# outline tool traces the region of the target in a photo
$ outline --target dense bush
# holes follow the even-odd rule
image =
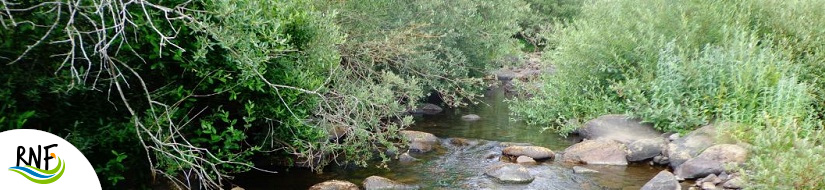
[[[346,43],[342,45],[343,64],[359,75],[364,76],[379,76],[380,72],[385,71],[396,73],[403,79],[416,79],[424,91],[437,93],[447,104],[453,106],[466,104],[465,99],[473,101],[481,88],[481,79],[488,70],[498,68],[505,64],[504,56],[518,56],[518,42],[511,37],[520,30],[518,23],[529,9],[522,0],[504,0],[486,1],[474,0],[440,1],[433,0],[419,1],[400,1],[348,1],[333,5],[340,7],[339,21],[348,38]]]
[[[552,47],[556,44],[552,36],[553,30],[560,28],[564,24],[568,23],[579,14],[581,6],[584,1],[578,0],[526,0],[530,8],[530,13],[525,15],[518,23],[522,28],[517,37],[526,44],[525,50],[529,52],[540,52],[546,47]]]
[[[583,121],[606,113],[628,113],[654,125],[664,131],[686,131],[711,122],[732,121],[742,124],[722,130],[754,145],[754,154],[748,162],[746,174],[754,188],[804,188],[819,189],[825,187],[823,167],[808,164],[822,161],[822,101],[823,60],[822,25],[825,15],[815,7],[823,7],[822,1],[685,1],[673,2],[651,1],[595,1],[586,4],[572,24],[554,34],[557,47],[546,52],[546,62],[552,62],[557,69],[556,75],[543,77],[544,87],[530,100],[517,100],[513,106],[519,116],[530,122],[565,133],[573,130]]]
[[[4,70],[0,77],[0,129],[33,128],[48,131],[64,137],[86,154],[109,186],[142,184],[157,175],[174,181],[176,185],[218,187],[232,174],[255,168],[249,159],[256,154],[281,158],[318,170],[331,163],[353,163],[363,166],[376,157],[387,159],[381,152],[398,149],[401,144],[396,132],[413,122],[404,113],[429,93],[435,93],[451,106],[464,105],[475,100],[483,86],[482,78],[487,71],[505,65],[504,56],[519,55],[517,41],[511,37],[521,30],[518,23],[530,7],[521,0],[403,1],[280,1],[258,0],[230,1],[69,1],[4,4],[0,16],[4,29],[0,30],[0,61]],[[344,140],[331,138],[344,132]]]

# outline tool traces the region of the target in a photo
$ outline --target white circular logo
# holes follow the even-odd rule
[[[0,171],[0,183],[4,189],[47,189],[54,190],[56,186],[60,189],[102,189],[94,169],[84,155],[74,146],[62,138],[47,132],[30,129],[17,129],[0,132],[0,167],[7,168],[7,171]]]

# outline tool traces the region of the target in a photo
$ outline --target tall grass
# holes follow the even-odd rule
[[[824,1],[593,1],[584,5],[580,14],[570,25],[554,34],[558,45],[545,52],[545,62],[553,62],[558,72],[543,78],[544,87],[538,92],[532,92],[535,98],[516,100],[513,106],[516,115],[532,123],[564,133],[574,130],[583,121],[607,113],[627,113],[654,124],[659,130],[682,132],[717,121],[729,121],[741,123],[721,130],[751,144],[753,152],[745,173],[753,188],[800,188],[825,189],[825,166],[814,164],[823,161],[822,132],[823,88],[825,84],[821,79],[825,72],[822,68],[825,62],[824,40],[825,14],[820,8],[825,6]]]

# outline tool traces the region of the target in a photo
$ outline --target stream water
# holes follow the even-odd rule
[[[664,168],[645,164],[632,164],[628,166],[597,166],[587,165],[583,167],[599,171],[599,173],[578,174],[573,172],[572,165],[550,161],[527,167],[531,174],[537,178],[529,184],[500,184],[484,174],[485,169],[501,162],[498,156],[488,159],[490,155],[500,155],[504,142],[525,143],[546,147],[558,152],[578,141],[575,137],[565,138],[549,131],[541,133],[539,127],[526,125],[524,122],[511,120],[508,107],[504,101],[505,95],[502,90],[490,90],[485,95],[483,104],[456,109],[446,109],[442,112],[434,115],[416,116],[416,124],[408,129],[431,133],[440,138],[442,146],[431,152],[411,155],[421,160],[411,163],[401,163],[396,160],[390,162],[387,168],[379,168],[376,163],[366,168],[351,166],[331,166],[326,168],[321,175],[302,168],[270,168],[280,172],[276,174],[257,172],[248,172],[237,176],[233,183],[247,189],[306,189],[314,184],[333,179],[349,181],[359,185],[366,178],[373,175],[381,176],[400,182],[419,186],[423,189],[638,189]],[[476,114],[482,117],[479,121],[462,121],[461,116],[467,114]],[[468,139],[466,145],[453,145],[450,138],[461,138]]]

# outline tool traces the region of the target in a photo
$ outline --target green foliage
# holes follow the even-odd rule
[[[413,121],[403,113],[429,93],[436,92],[451,106],[463,105],[474,100],[482,88],[482,77],[490,70],[504,65],[503,57],[518,53],[519,43],[511,37],[521,30],[518,24],[529,10],[529,5],[520,0],[402,1],[279,1],[259,0],[229,1],[136,1],[119,5],[120,1],[86,2],[71,0],[40,4],[26,2],[0,7],[6,10],[0,17],[5,30],[0,30],[0,58],[4,71],[0,76],[0,129],[36,128],[64,136],[84,153],[113,187],[147,187],[143,182],[158,175],[183,185],[184,172],[198,178],[203,186],[216,188],[228,175],[253,169],[250,157],[255,154],[298,159],[299,164],[318,170],[333,162],[363,165],[376,157],[388,160],[383,150],[398,150],[401,142],[397,133]],[[330,138],[343,129],[343,139]]]
[[[526,0],[530,7],[529,12],[518,22],[522,29],[518,34],[518,38],[529,44],[523,51],[530,52],[537,52],[542,50],[546,47],[554,47],[555,43],[553,41],[552,32],[556,29],[561,28],[562,24],[569,23],[579,14],[581,6],[584,1],[580,0]]]
[[[97,173],[105,174],[107,181],[111,182],[111,185],[116,185],[117,183],[125,178],[122,173],[127,167],[123,165],[123,161],[129,156],[122,153],[119,153],[113,149],[111,153],[116,157],[107,162],[104,167],[96,169]]]
[[[349,40],[343,46],[344,66],[352,70],[358,76],[372,78],[381,76],[381,72],[386,71],[395,73],[404,80],[417,79],[423,90],[436,92],[447,104],[456,106],[465,104],[464,99],[474,100],[481,88],[481,78],[491,69],[502,67],[504,56],[518,55],[519,46],[518,41],[510,37],[520,30],[517,21],[524,17],[529,7],[524,2],[517,0],[500,0],[490,1],[470,0],[448,1],[346,1],[332,6],[340,7],[339,21]]]
[[[755,189],[773,188],[786,189],[822,189],[825,185],[823,167],[806,164],[821,161],[822,118],[823,102],[821,79],[825,73],[821,68],[824,60],[821,25],[825,19],[825,13],[813,10],[824,5],[821,1],[692,1],[667,2],[658,1],[596,1],[585,4],[580,15],[567,27],[553,34],[558,47],[544,52],[546,62],[556,63],[557,73],[543,78],[543,89],[533,92],[536,98],[516,100],[513,106],[517,115],[531,122],[566,133],[575,129],[580,122],[607,113],[628,113],[654,125],[663,131],[686,131],[713,121],[732,121],[742,124],[722,129],[753,145],[753,153],[745,173]]]

